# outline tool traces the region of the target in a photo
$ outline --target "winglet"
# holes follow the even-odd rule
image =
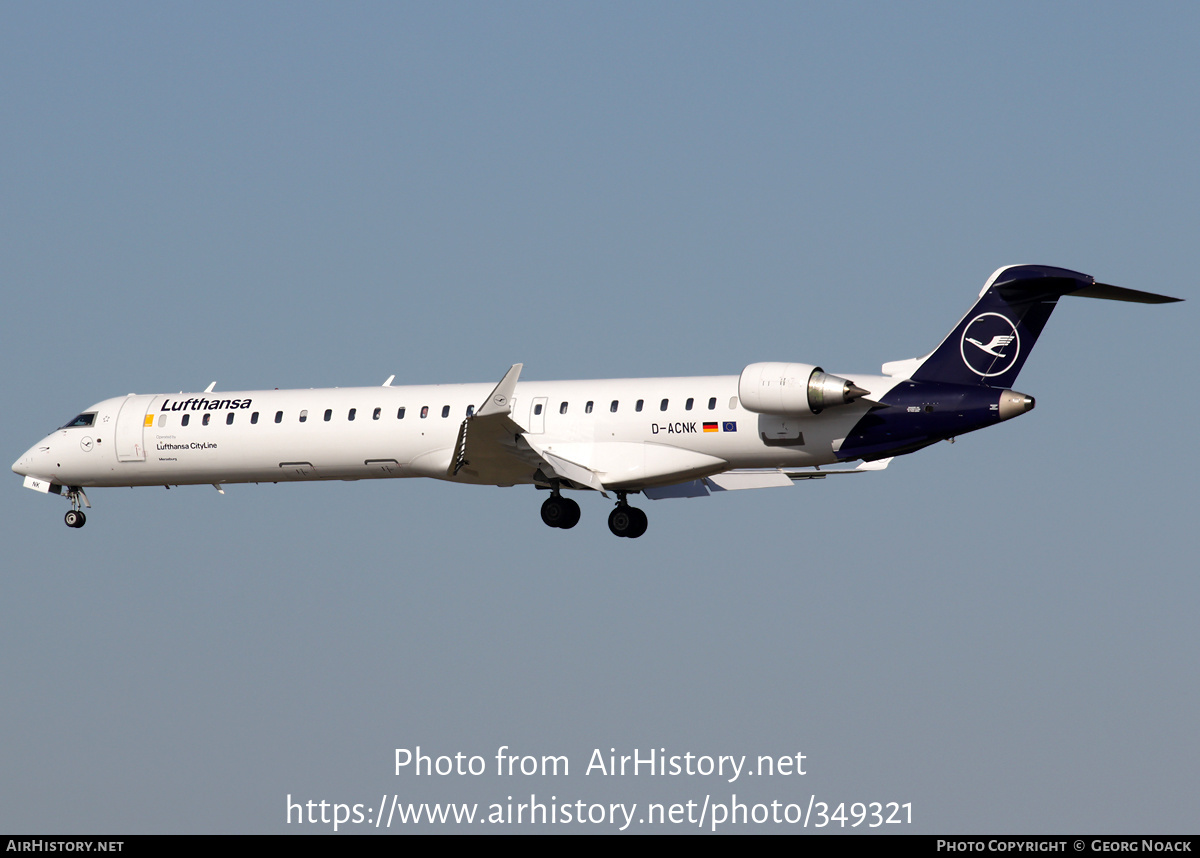
[[[512,366],[476,413],[475,417],[484,417],[496,415],[509,415],[511,411],[511,401],[523,364],[517,363]]]
[[[387,379],[381,386],[386,387],[390,387],[392,382],[395,378],[395,374],[391,374]]]
[[[205,390],[204,393],[209,393],[213,391],[217,382],[213,380]]]

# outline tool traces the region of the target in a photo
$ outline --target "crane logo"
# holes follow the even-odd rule
[[[1013,322],[1005,316],[993,311],[976,316],[964,329],[960,349],[964,363],[973,372],[985,378],[998,376],[1008,371],[1015,364],[1020,352],[1019,334]]]

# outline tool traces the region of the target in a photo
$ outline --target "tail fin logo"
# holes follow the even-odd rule
[[[976,316],[963,330],[960,351],[965,365],[973,372],[985,378],[997,376],[1006,372],[1015,364],[1020,352],[1020,340],[1018,331],[1011,320],[999,313],[989,312]]]

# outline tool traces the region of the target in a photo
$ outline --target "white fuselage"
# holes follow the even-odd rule
[[[749,363],[738,376],[521,382],[522,364],[514,362],[498,383],[394,387],[332,389],[244,391],[194,394],[130,395],[100,402],[33,446],[12,465],[28,489],[67,496],[73,506],[63,519],[70,528],[83,527],[89,487],[420,477],[486,485],[534,484],[549,491],[540,512],[544,524],[568,530],[580,521],[580,507],[563,489],[588,489],[618,498],[607,523],[615,536],[637,538],[646,532],[647,515],[628,503],[627,494],[640,492],[650,498],[705,496],[714,491],[790,485],[794,481],[884,468],[892,458],[1019,416],[1034,408],[1034,398],[1009,389],[1060,297],[1071,295],[1143,303],[1169,303],[1178,299],[1102,284],[1085,274],[1051,266],[1021,265],[999,268],[985,284],[975,304],[935,349],[923,357],[883,364],[883,374],[845,377],[802,362]],[[855,469],[820,469],[824,465],[862,459]]]
[[[535,465],[512,463],[480,474],[469,465],[455,472],[453,457],[464,418],[483,403],[494,385],[471,384],[133,395],[105,400],[88,409],[92,425],[67,426],[48,435],[13,464],[16,471],[67,486],[90,487],[414,477],[504,485],[545,482]],[[821,465],[839,461],[835,451],[870,404],[854,403],[820,413],[784,417],[750,413],[738,401],[738,376],[518,382],[511,398],[511,417],[527,439],[543,450],[595,471],[608,487],[631,489],[688,480],[730,469]],[[898,381],[891,377],[854,376],[878,398]]]

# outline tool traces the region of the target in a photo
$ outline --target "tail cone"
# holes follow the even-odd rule
[[[1011,390],[1005,390],[1001,392],[999,403],[999,414],[1000,420],[1007,420],[1025,413],[1033,409],[1036,403],[1033,397]]]

